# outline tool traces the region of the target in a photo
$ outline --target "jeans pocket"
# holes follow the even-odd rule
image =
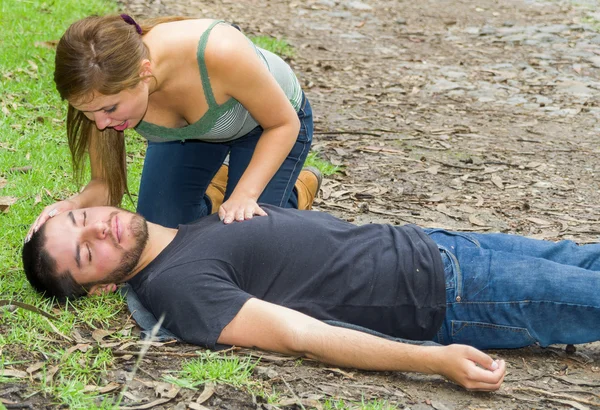
[[[481,322],[451,320],[451,333],[452,343],[464,344],[473,346],[480,349],[511,348],[519,348],[531,345],[537,342],[526,328],[510,326]]]
[[[436,237],[435,234],[440,234],[448,238],[461,238],[472,243],[474,245],[478,247],[482,247],[481,246],[478,240],[468,233],[462,232],[450,231],[438,228],[432,228],[424,230],[429,235],[435,240]]]

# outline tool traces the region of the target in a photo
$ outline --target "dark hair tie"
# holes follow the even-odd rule
[[[142,35],[142,29],[139,24],[137,24],[133,18],[127,14],[120,14],[120,17],[128,24],[135,26],[136,32],[141,35]]]

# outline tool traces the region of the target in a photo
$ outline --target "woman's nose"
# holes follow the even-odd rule
[[[94,118],[96,125],[96,126],[99,130],[103,130],[110,125],[111,121],[110,117],[107,115],[100,113],[95,113],[95,117]]]

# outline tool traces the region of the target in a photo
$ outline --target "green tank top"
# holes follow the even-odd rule
[[[197,139],[210,142],[224,142],[236,139],[245,135],[258,125],[247,110],[236,100],[232,97],[220,105],[215,101],[210,82],[204,58],[205,49],[211,31],[216,25],[224,22],[219,20],[213,22],[201,36],[199,42],[197,50],[197,57],[204,94],[209,110],[196,122],[180,128],[169,128],[142,121],[134,128],[138,133],[150,141],[161,142],[189,139]],[[298,80],[288,64],[275,54],[257,47],[248,39],[263,62],[275,78],[296,111],[299,110],[302,99],[302,91]]]

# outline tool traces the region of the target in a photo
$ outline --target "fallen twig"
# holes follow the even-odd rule
[[[531,387],[516,387],[511,390],[518,391],[526,391],[540,394],[559,399],[563,399],[575,401],[581,403],[590,405],[600,407],[600,402],[583,399],[577,398],[577,397],[565,394],[559,394],[544,390]]]
[[[53,320],[54,320],[58,319],[53,315],[48,313],[36,307],[22,302],[10,300],[0,300],[0,306],[5,306],[5,305],[9,306],[13,305],[21,308],[41,315]]]

